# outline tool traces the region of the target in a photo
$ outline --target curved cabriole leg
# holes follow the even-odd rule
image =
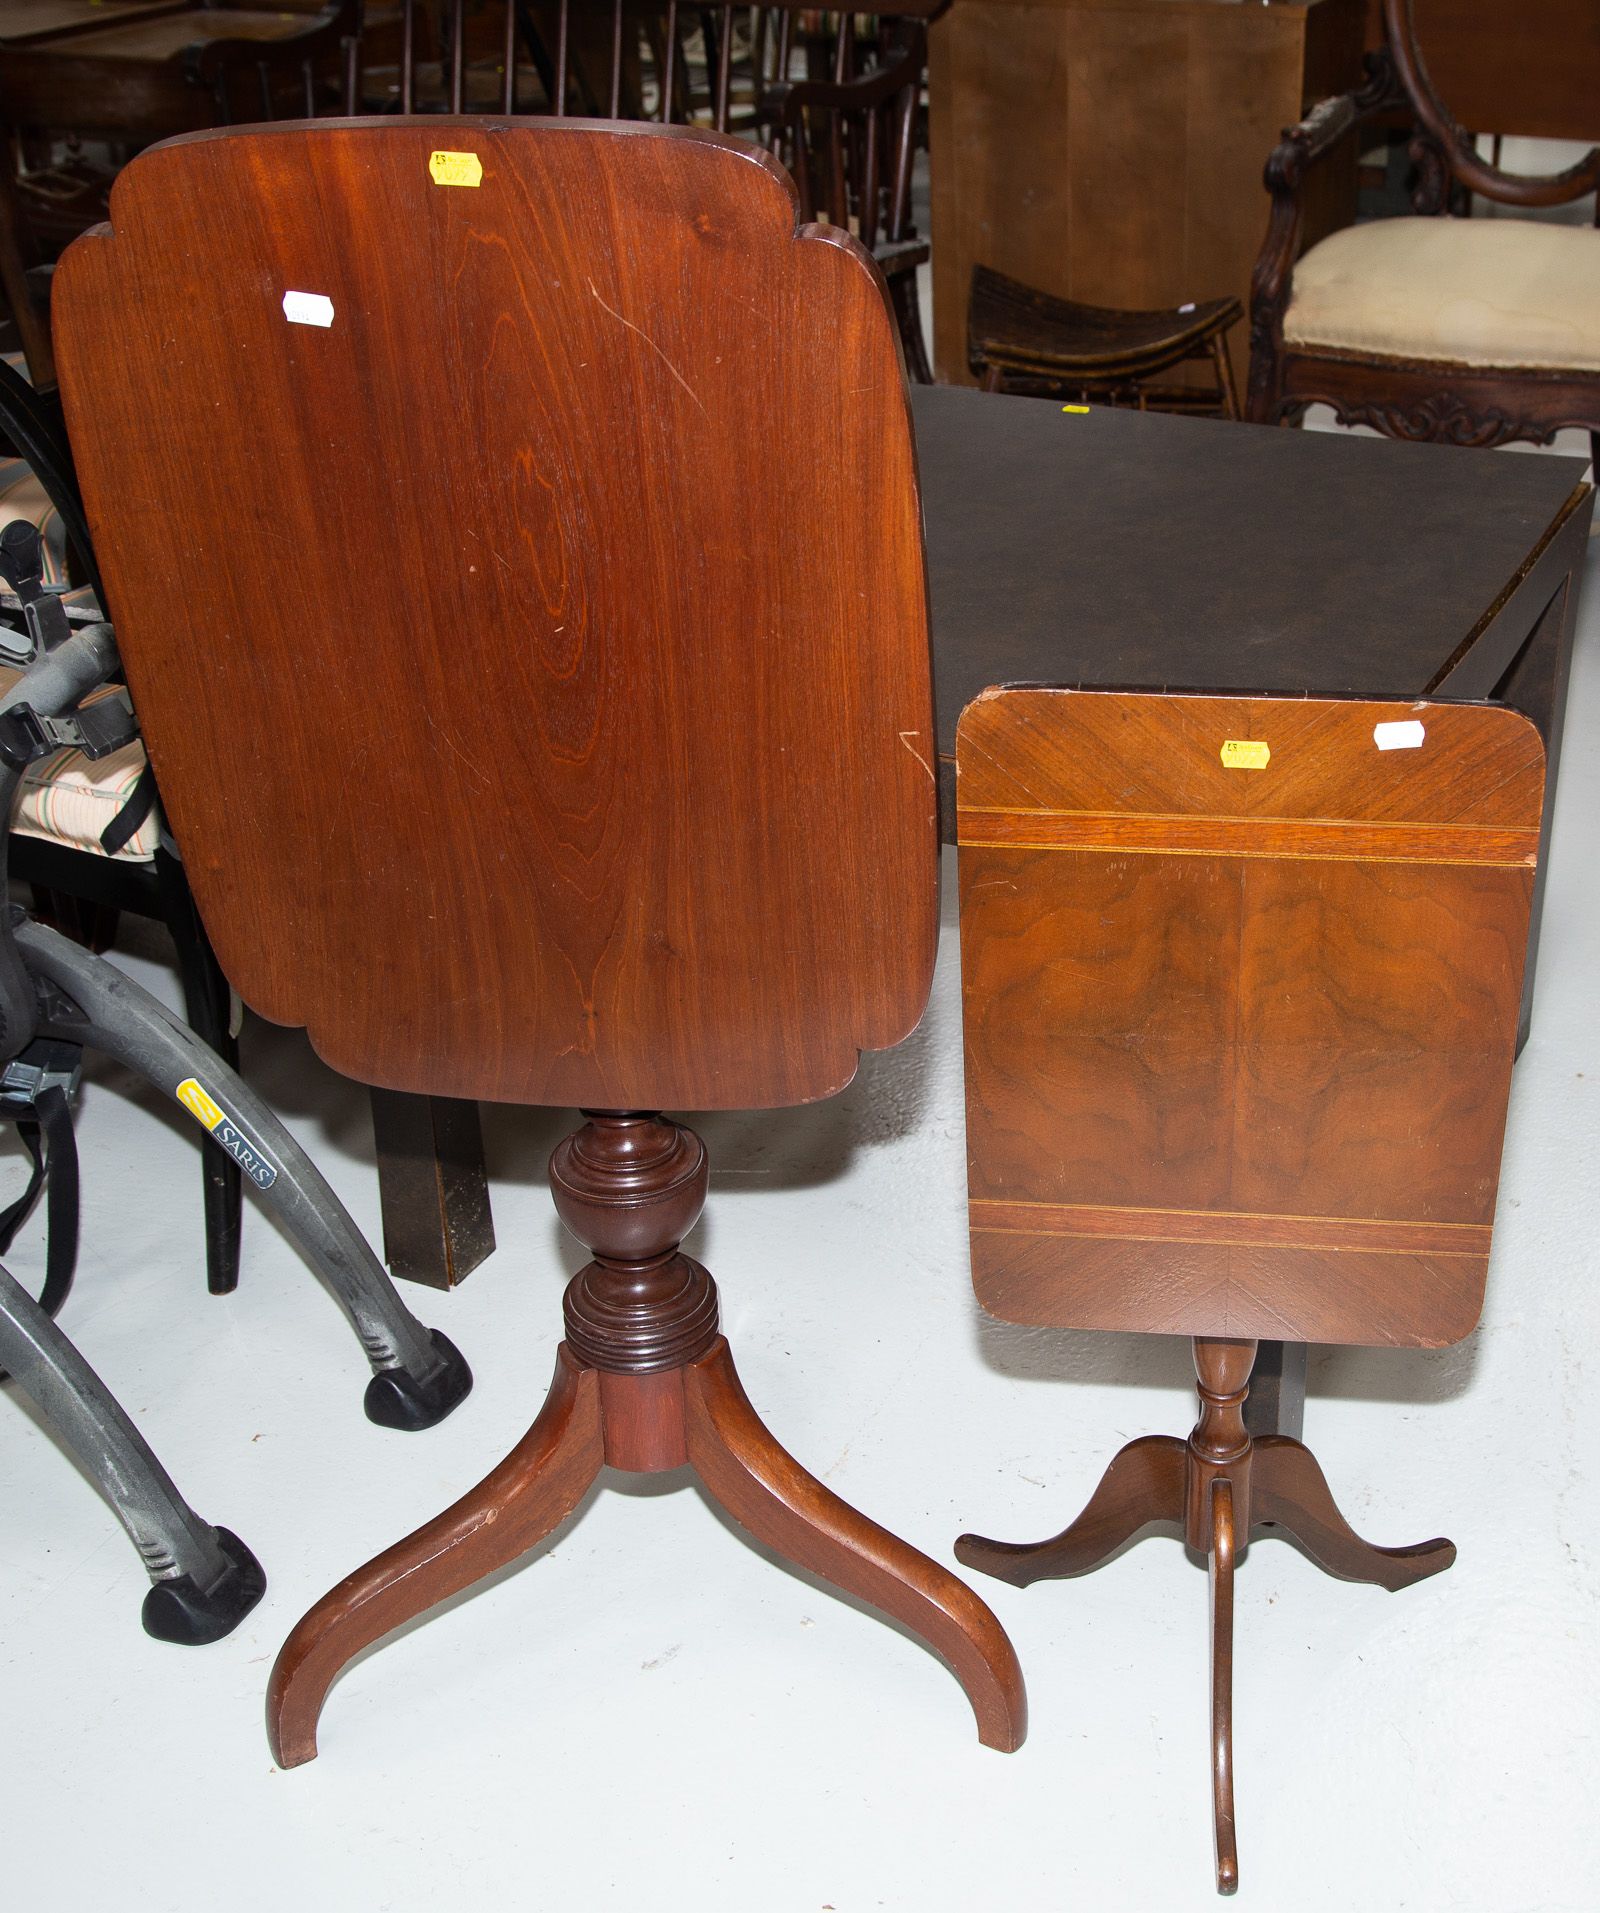
[[[1210,1578],[1212,1636],[1212,1680],[1211,1725],[1213,1758],[1214,1832],[1217,1886],[1220,1894],[1236,1893],[1239,1881],[1234,1806],[1232,1724],[1233,1599],[1235,1548],[1232,1487],[1226,1477],[1213,1481],[1211,1497]]]
[[[1456,1559],[1456,1545],[1443,1537],[1400,1548],[1379,1548],[1357,1536],[1339,1512],[1317,1460],[1307,1448],[1286,1437],[1264,1437],[1255,1441],[1252,1462],[1252,1522],[1274,1522],[1294,1536],[1325,1572],[1350,1581],[1375,1584],[1394,1592],[1450,1567]]]
[[[1175,1437],[1149,1436],[1130,1443],[1115,1456],[1083,1511],[1065,1530],[1051,1539],[1031,1544],[1011,1544],[966,1533],[954,1545],[955,1556],[963,1565],[1023,1588],[1040,1579],[1068,1578],[1092,1572],[1152,1523],[1160,1521],[1183,1523],[1188,1445]]]
[[[555,1377],[542,1411],[524,1439],[487,1478],[443,1514],[348,1577],[312,1608],[294,1628],[276,1660],[268,1690],[267,1719],[272,1752],[281,1767],[293,1767],[315,1758],[317,1722],[326,1693],[343,1667],[359,1652],[386,1633],[516,1559],[554,1530],[576,1507],[603,1465],[603,1434],[597,1373],[579,1369],[564,1347],[558,1353]]]
[[[989,1609],[967,1586],[923,1554],[870,1521],[813,1478],[782,1449],[752,1409],[736,1373],[726,1341],[720,1336],[709,1352],[685,1368],[685,1420],[689,1460],[710,1493],[744,1528],[788,1559],[866,1601],[905,1624],[950,1664],[971,1700],[982,1743],[1005,1753],[1017,1750],[1026,1735],[1027,1707],[1023,1675],[1010,1641]]]

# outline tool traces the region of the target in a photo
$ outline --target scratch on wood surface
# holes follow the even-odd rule
[[[497,552],[491,547],[485,547],[506,569],[512,569],[511,565]],[[468,535],[473,537],[476,541],[482,543],[477,534],[468,527],[467,530]]]
[[[423,712],[430,729],[441,739],[460,761],[468,767],[480,781],[485,789],[491,788],[491,781],[481,767],[459,747],[445,730],[436,723],[430,711],[424,705]]]
[[[901,731],[898,734],[903,745],[924,769],[937,789],[937,777],[926,759],[908,740],[921,735],[920,731]]]
[[[692,388],[672,364],[665,354],[645,332],[606,303],[590,278],[588,282],[592,294],[607,312],[630,330],[636,333],[658,356],[674,378],[708,418],[709,413]]]

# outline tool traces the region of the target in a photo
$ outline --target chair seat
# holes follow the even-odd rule
[[[1479,366],[1600,372],[1600,230],[1525,220],[1410,217],[1366,223],[1341,230],[1310,249],[1295,266],[1282,334],[1289,345]]]
[[[968,313],[968,350],[974,371],[993,361],[1073,376],[1145,375],[1161,371],[1187,357],[1241,317],[1242,308],[1235,297],[1213,300],[1181,310],[1124,310],[1104,308],[1057,298],[980,265],[973,270]]]

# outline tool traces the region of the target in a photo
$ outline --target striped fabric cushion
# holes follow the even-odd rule
[[[25,775],[13,810],[12,827],[21,834],[105,856],[99,836],[118,813],[147,766],[143,743],[136,741],[93,763],[73,749],[35,763]],[[44,583],[66,584],[66,530],[39,480],[22,460],[0,458],[0,528],[20,517],[32,523],[44,534]],[[155,807],[117,856],[125,861],[148,862],[153,858],[160,836],[159,807]],[[13,668],[0,666],[0,697],[10,690],[22,674]],[[20,359],[8,356],[9,362],[26,375]]]
[[[99,838],[133,790],[146,765],[144,746],[137,740],[93,763],[76,750],[66,750],[33,765],[24,777],[13,812],[12,825],[18,833],[105,856]],[[147,862],[153,859],[160,837],[159,805],[153,809],[117,856],[122,861]],[[21,674],[15,669],[0,666],[0,697],[10,690]]]

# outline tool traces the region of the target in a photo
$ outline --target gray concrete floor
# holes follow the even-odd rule
[[[0,1398],[0,1665],[8,1900],[18,1908],[258,1909],[651,1908],[799,1913],[1089,1906],[1169,1912],[1213,1904],[1207,1778],[1206,1579],[1173,1541],[1150,1540],[1084,1582],[982,1589],[1012,1634],[1030,1682],[1033,1732],[1015,1757],[984,1751],[952,1676],[913,1641],[743,1541],[686,1477],[606,1478],[563,1531],[515,1570],[359,1661],[332,1693],[314,1766],[276,1772],[261,1725],[269,1665],[294,1618],[343,1574],[463,1493],[519,1438],[546,1390],[575,1246],[558,1233],[542,1174],[567,1113],[487,1112],[499,1252],[453,1296],[409,1295],[469,1355],[479,1383],[453,1420],[421,1437],[381,1432],[361,1418],[365,1363],[333,1304],[273,1227],[249,1211],[240,1292],[215,1300],[204,1291],[196,1130],[104,1062],[89,1071],[78,1122],[86,1199],[80,1277],[61,1319],[203,1514],[242,1533],[268,1569],[267,1598],[233,1638],[201,1651],[158,1645],[139,1630],[144,1574],[106,1508],[14,1388]],[[1451,1535],[1461,1551],[1452,1571],[1398,1596],[1328,1580],[1283,1542],[1258,1542],[1238,1575],[1237,1765],[1245,1908],[1447,1907],[1513,1913],[1600,1906],[1594,1807],[1600,1690],[1596,1173],[1600,1163],[1600,539],[1573,676],[1533,1037],[1515,1076],[1486,1313],[1466,1343],[1438,1353],[1316,1350],[1305,1431],[1354,1525],[1381,1544]],[[704,1120],[717,1170],[693,1248],[717,1273],[745,1386],[777,1435],[835,1490],[944,1561],[963,1528],[1032,1539],[1067,1521],[1122,1441],[1192,1421],[1187,1347],[1181,1340],[1020,1330],[982,1317],[967,1279],[954,873],[933,1000],[919,1031],[824,1106]],[[299,1033],[249,1023],[245,1063],[375,1239],[378,1194],[364,1094],[320,1066]],[[116,959],[175,1003],[175,978],[150,934]],[[0,1202],[23,1177],[14,1139],[0,1146]],[[37,1279],[43,1238],[33,1225],[11,1260]]]

